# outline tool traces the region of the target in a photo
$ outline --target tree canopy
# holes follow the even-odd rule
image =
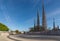
[[[9,29],[7,26],[1,23],[0,24],[0,31],[8,31]]]

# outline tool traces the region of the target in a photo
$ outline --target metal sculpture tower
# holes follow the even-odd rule
[[[53,17],[53,30],[55,30],[55,19]]]
[[[37,31],[40,31],[40,19],[39,12],[39,8],[37,11]]]
[[[35,18],[34,21],[34,33],[36,31],[36,27]]]
[[[47,26],[46,19],[44,7],[44,0],[42,0],[42,30],[45,31],[47,30]]]

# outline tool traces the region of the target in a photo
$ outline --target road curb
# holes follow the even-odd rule
[[[10,38],[9,39],[17,41],[21,41],[15,38],[10,36],[10,35],[6,37]]]

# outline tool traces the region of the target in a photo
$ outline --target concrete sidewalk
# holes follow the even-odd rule
[[[0,35],[0,41],[15,41],[13,40],[12,40],[6,37],[10,34],[6,33],[3,33],[3,31]]]

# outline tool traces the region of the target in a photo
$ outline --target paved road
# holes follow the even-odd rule
[[[8,33],[3,33],[1,34],[0,35],[0,41],[60,41],[60,40],[48,39],[31,39],[25,38],[21,38],[20,35],[10,35],[10,37]],[[19,36],[19,37],[18,38],[18,36]],[[45,38],[45,37],[44,36],[44,38]]]
[[[52,39],[35,39],[37,38],[34,39],[30,38],[32,39],[28,38],[24,38],[18,37],[20,35],[12,35],[11,34],[10,39],[14,39],[20,41],[60,41],[60,40]],[[44,38],[45,38],[45,37],[44,36]]]

